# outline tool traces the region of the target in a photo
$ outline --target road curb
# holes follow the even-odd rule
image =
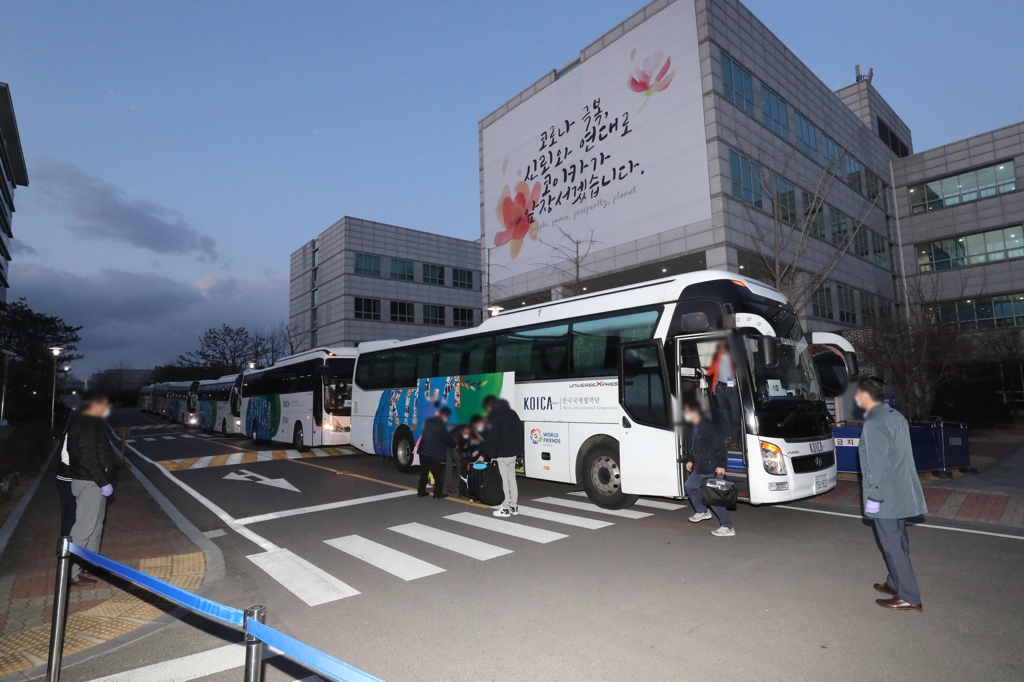
[[[2,526],[0,526],[0,555],[4,551],[18,524],[25,512],[29,503],[33,497],[42,479],[46,474],[55,455],[55,451],[51,451],[44,462],[40,472],[32,482]]]

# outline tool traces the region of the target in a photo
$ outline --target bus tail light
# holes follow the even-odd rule
[[[779,475],[785,475],[787,472],[785,459],[781,450],[777,445],[762,441],[760,444],[763,464],[765,471],[770,474]]]

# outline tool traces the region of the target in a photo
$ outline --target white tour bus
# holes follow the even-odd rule
[[[195,424],[195,388],[199,382],[164,382],[154,384],[143,389],[144,393],[140,400],[140,408],[168,418],[170,421],[185,424]],[[148,393],[148,400],[145,395],[146,389],[150,389]]]
[[[139,406],[140,411],[145,412],[149,412],[153,411],[153,397],[154,385],[150,384],[145,386],[140,389]]]
[[[315,349],[284,358],[270,368],[259,370],[247,370],[241,375],[240,406],[239,410],[243,433],[255,441],[266,440],[291,443],[296,449],[304,451],[312,447],[350,444],[350,436],[352,380],[357,349],[340,347]]]
[[[592,501],[607,508],[626,508],[642,495],[682,498],[685,470],[680,461],[690,441],[688,428],[680,422],[681,400],[701,401],[723,433],[730,451],[727,474],[752,504],[784,502],[825,492],[835,486],[837,469],[826,399],[841,394],[857,371],[852,344],[836,334],[815,334],[808,340],[785,296],[762,283],[724,271],[701,271],[503,312],[472,329],[407,341],[360,343],[353,392],[352,443],[363,451],[393,457],[399,470],[409,471],[416,422],[415,395],[420,378],[439,378],[446,385],[467,385],[467,375],[514,373],[514,407],[525,424],[524,474],[528,477],[582,485]],[[718,384],[717,357],[728,350],[735,375]]]
[[[241,374],[227,375],[215,380],[206,380],[198,382],[196,389],[196,409],[195,416],[197,425],[204,430],[219,431],[224,435],[240,433],[241,420],[237,416],[238,395],[237,388],[240,384]]]

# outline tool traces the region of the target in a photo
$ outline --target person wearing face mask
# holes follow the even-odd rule
[[[80,412],[69,428],[66,441],[71,481],[71,488],[76,504],[76,517],[71,530],[72,543],[98,553],[100,549],[107,499],[113,492],[112,476],[116,470],[117,460],[107,434],[105,420],[110,412],[110,402],[104,395],[86,394],[83,398]],[[72,586],[94,586],[97,581],[82,574],[81,566],[76,563],[72,565],[70,582]]]
[[[705,417],[701,406],[695,402],[685,401],[683,407],[684,419],[691,425],[692,443],[685,458],[688,475],[684,485],[686,493],[696,513],[689,517],[689,521],[695,523],[712,518],[712,511],[719,521],[720,527],[710,533],[717,537],[735,537],[735,530],[725,507],[717,506],[708,508],[702,500],[701,487],[705,479],[725,475],[728,455],[722,435],[712,424],[710,419]]]
[[[859,445],[859,453],[865,516],[873,521],[875,533],[888,570],[886,582],[874,584],[874,589],[891,596],[875,600],[880,606],[901,610],[922,610],[921,595],[910,559],[906,520],[926,514],[927,507],[914,462],[908,422],[904,416],[883,402],[885,385],[880,378],[866,378],[859,381],[855,397],[857,403],[866,413]]]

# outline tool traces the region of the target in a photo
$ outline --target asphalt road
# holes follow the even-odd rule
[[[225,555],[226,577],[203,591],[205,596],[236,607],[266,603],[269,624],[388,682],[419,680],[957,680],[1023,680],[1024,540],[923,527],[911,530],[912,554],[923,593],[924,612],[894,612],[877,607],[871,584],[886,576],[870,527],[860,519],[782,508],[741,506],[732,516],[738,533],[732,539],[711,537],[715,523],[688,524],[689,509],[631,508],[650,515],[632,519],[558,505],[543,498],[580,503],[571,486],[520,480],[521,505],[571,518],[526,518],[498,522],[526,529],[521,538],[468,524],[492,519],[488,510],[449,500],[419,499],[408,491],[416,477],[397,473],[390,460],[361,455],[224,464],[224,456],[254,449],[242,439],[202,438],[177,426],[135,431],[131,446],[155,464],[129,453],[141,470],[199,530],[210,533]],[[190,618],[65,670],[63,680],[79,682],[121,674],[113,680],[241,680],[238,652],[223,648],[241,639],[235,632]],[[306,679],[310,673],[278,657],[266,661],[267,682]],[[113,426],[165,423],[130,410],[113,416]],[[197,458],[207,466],[169,472],[158,463]],[[433,544],[437,529],[455,535],[459,552]],[[304,508],[353,500],[361,503],[313,511]]]

